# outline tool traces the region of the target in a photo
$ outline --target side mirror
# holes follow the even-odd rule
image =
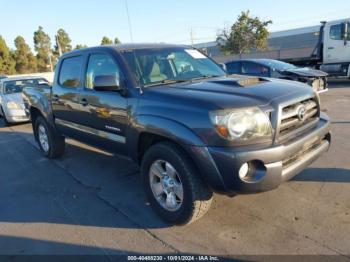
[[[119,84],[116,77],[113,75],[102,75],[98,76],[95,76],[94,81],[94,89],[97,91],[119,91],[122,89]]]
[[[342,23],[341,33],[342,37],[342,39],[346,42],[348,37],[349,29],[348,27],[349,23],[347,22],[343,22],[345,23]]]

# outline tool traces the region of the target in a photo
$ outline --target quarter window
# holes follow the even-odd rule
[[[65,87],[74,88],[80,86],[81,80],[81,72],[83,64],[83,57],[81,56],[76,56],[78,57],[74,57],[63,59],[59,77],[59,84]]]
[[[119,68],[117,64],[111,56],[106,54],[93,54],[90,56],[86,77],[86,82],[85,87],[88,89],[93,89],[94,85],[94,80],[96,76],[104,76],[102,75],[114,76],[116,79],[116,84],[119,85],[120,81],[120,72]]]

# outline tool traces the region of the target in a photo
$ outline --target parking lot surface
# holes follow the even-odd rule
[[[161,221],[154,213],[145,199],[137,166],[127,160],[79,143],[68,139],[66,153],[62,159],[52,161],[42,157],[34,141],[30,124],[6,126],[0,118],[0,254],[98,254],[102,255],[125,254],[172,254],[179,253],[220,255],[292,255],[296,254],[307,255],[317,254],[341,255],[345,260],[350,258],[350,81],[334,80],[330,84],[330,91],[321,95],[322,107],[332,118],[332,131],[333,137],[331,149],[309,168],[276,190],[260,194],[237,196],[232,198],[216,195],[211,210],[204,218],[186,227],[171,227]]]

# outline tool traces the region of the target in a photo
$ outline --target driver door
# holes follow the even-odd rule
[[[96,76],[109,75],[115,76],[118,84],[121,85],[124,83],[118,63],[113,56],[107,53],[91,53],[88,59],[88,64],[85,76],[85,84],[81,94],[82,107],[81,110],[81,117],[85,122],[86,136],[90,143],[113,152],[124,154],[126,151],[126,143],[127,113],[127,97],[119,92],[115,91],[96,91],[94,88],[94,80]]]

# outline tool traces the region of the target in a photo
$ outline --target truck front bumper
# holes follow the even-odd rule
[[[328,150],[331,142],[330,125],[328,117],[322,116],[317,126],[308,132],[291,141],[281,145],[273,145],[265,148],[255,149],[212,147],[192,147],[191,150],[195,155],[194,160],[201,170],[203,175],[211,188],[216,192],[229,195],[260,192],[275,189],[283,182],[292,178],[308,166],[322,154]],[[249,167],[248,175],[244,178],[240,178],[239,173],[240,169],[247,162]]]

